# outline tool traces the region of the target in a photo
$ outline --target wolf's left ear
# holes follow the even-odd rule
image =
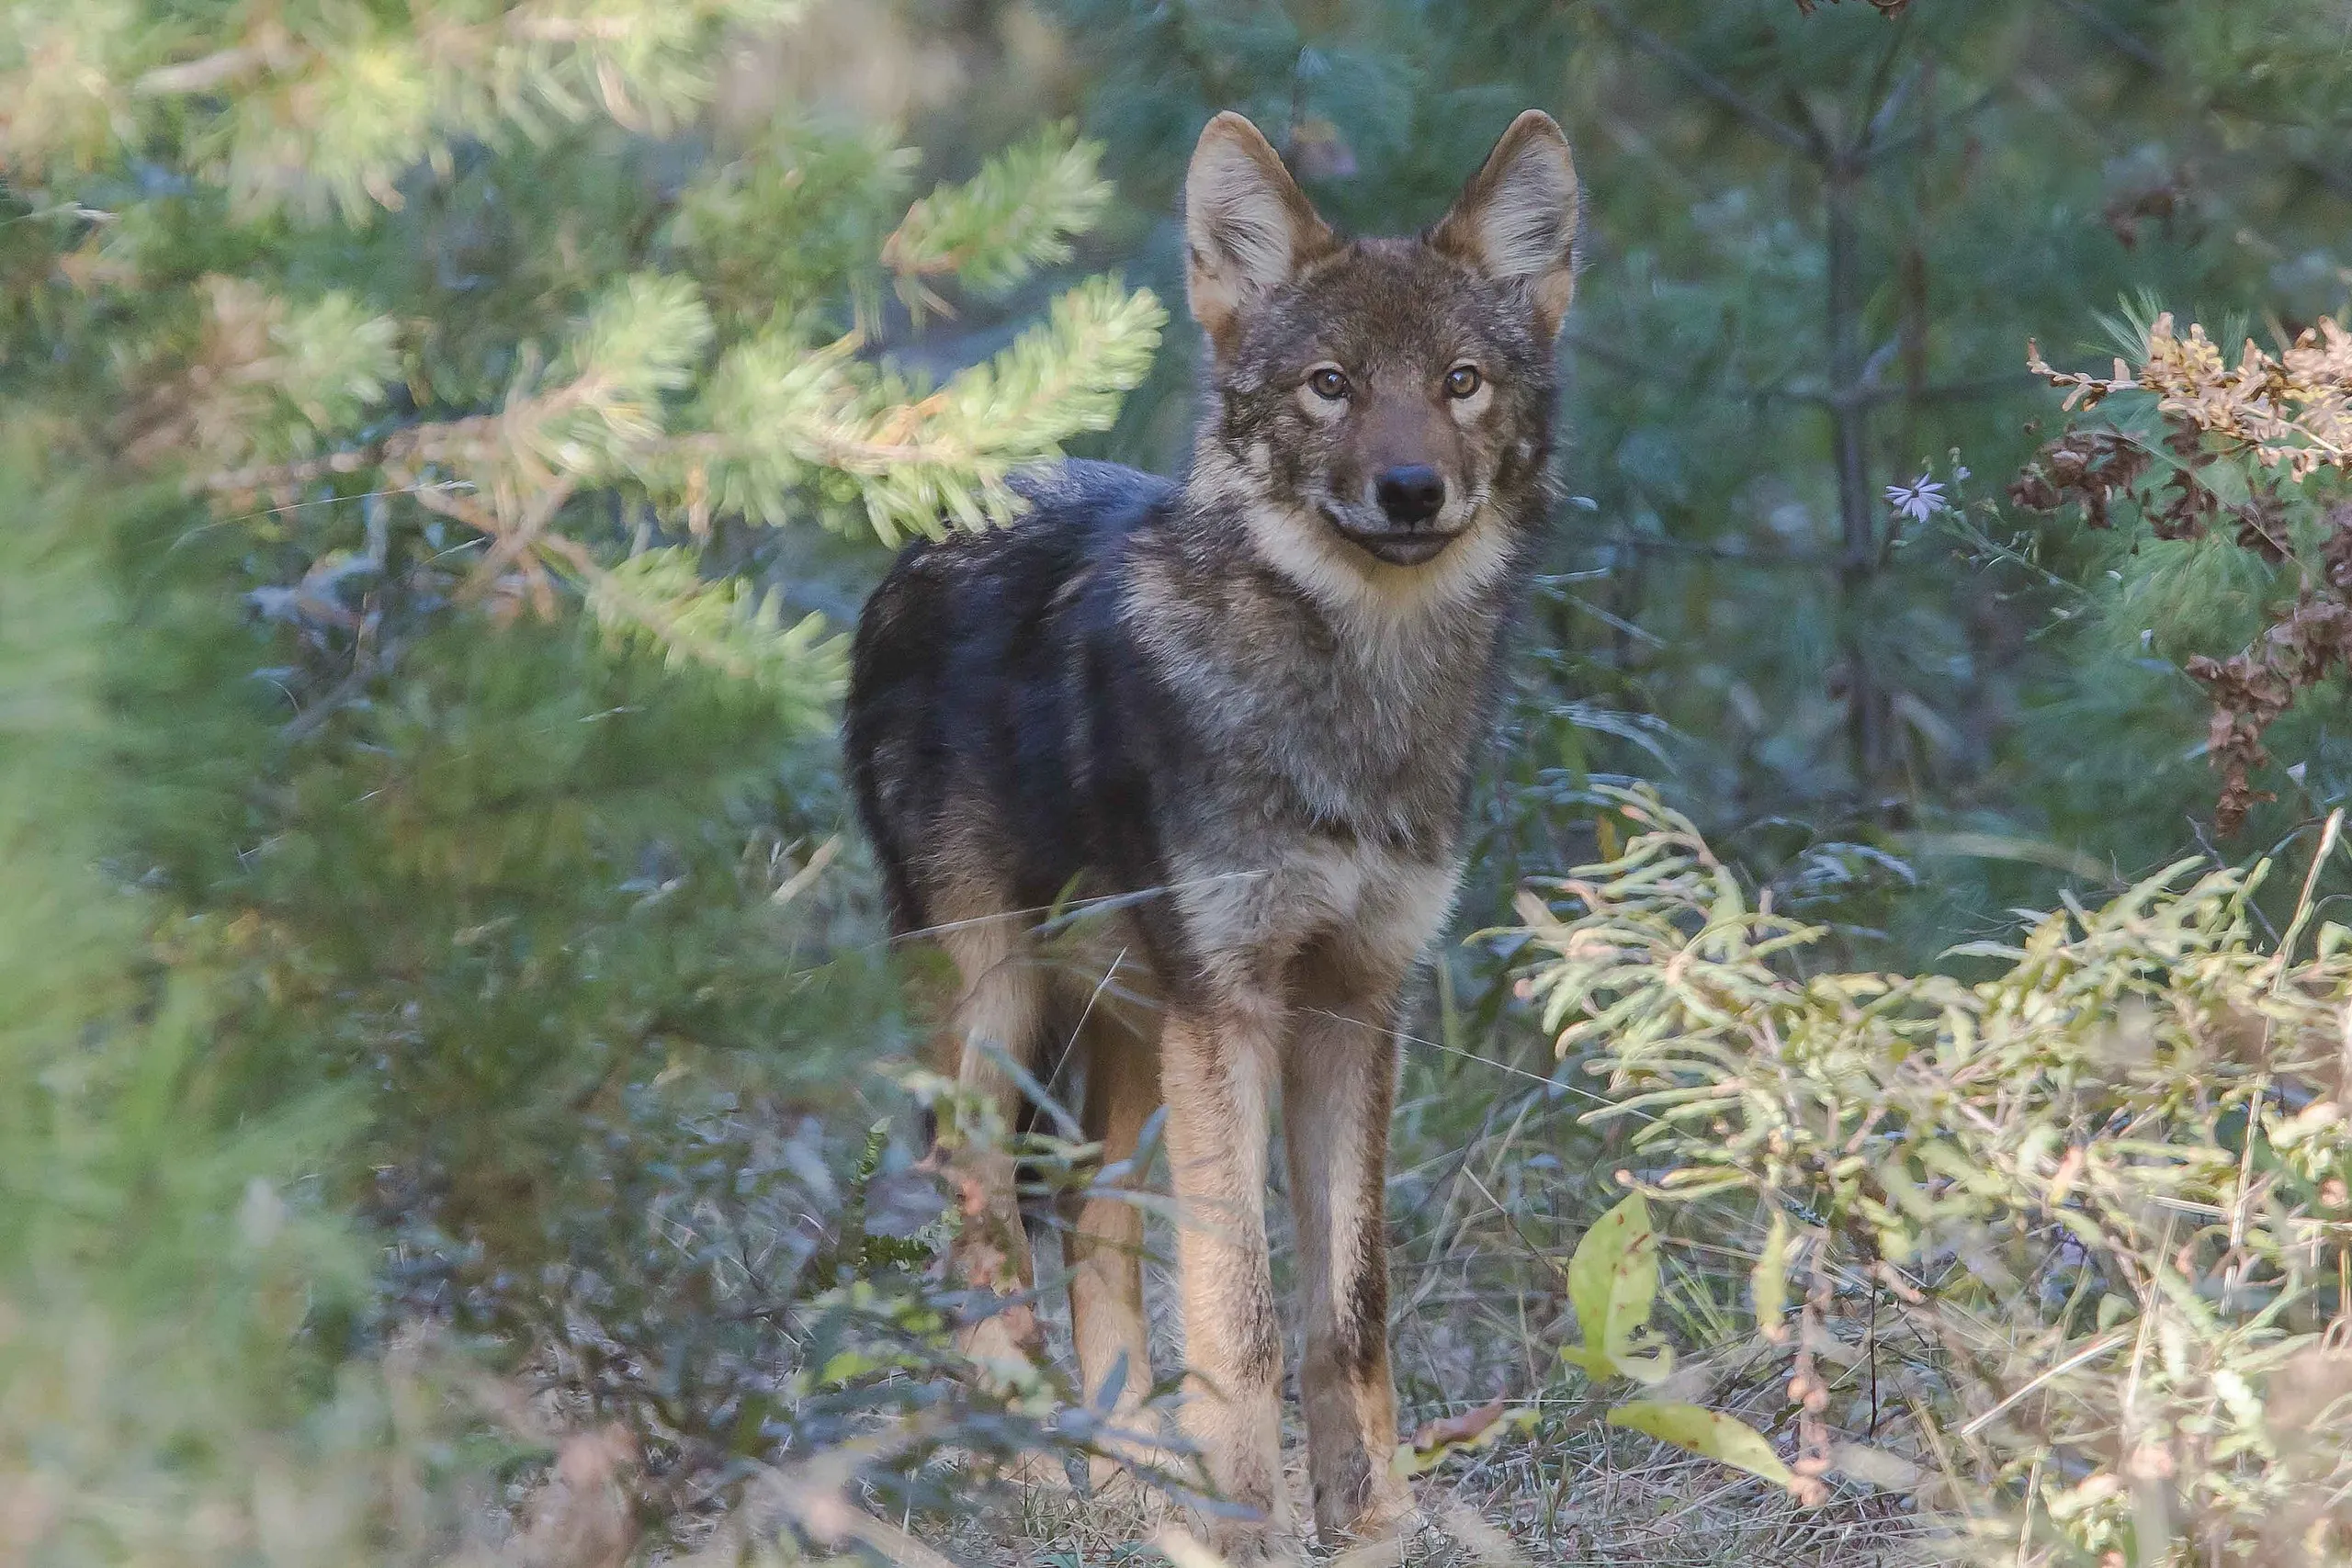
[[[1514,121],[1430,236],[1430,243],[1492,277],[1525,281],[1546,334],[1558,333],[1573,294],[1578,185],[1568,143],[1557,124],[1543,111],[1529,109]]]
[[[1246,118],[1227,110],[1216,116],[1203,131],[1189,169],[1184,196],[1188,296],[1192,310],[1220,357],[1232,350],[1242,310],[1291,279],[1302,266],[1329,250],[1337,242],[1261,132]]]

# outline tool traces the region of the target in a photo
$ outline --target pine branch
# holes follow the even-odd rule
[[[1046,322],[1033,328],[989,363],[966,370],[927,396],[851,360],[852,339],[812,354],[802,346],[800,323],[784,322],[722,357],[704,402],[710,437],[681,445],[680,495],[775,524],[789,515],[794,492],[811,489],[820,510],[837,520],[855,507],[885,540],[937,528],[943,516],[968,528],[1003,520],[1018,509],[1003,476],[1019,464],[1053,457],[1069,436],[1110,425],[1122,396],[1147,373],[1166,315],[1155,297],[1103,278],[1083,284],[1056,300]]]
[[[1001,522],[1019,509],[1003,479],[1016,466],[1053,458],[1071,435],[1109,427],[1124,395],[1148,373],[1166,313],[1149,290],[1125,291],[1114,278],[1091,279],[1056,299],[1047,318],[988,363],[967,369],[927,396],[854,360],[855,337],[811,347],[803,322],[785,319],[721,355],[697,404],[702,432],[665,436],[661,396],[685,387],[712,332],[707,314],[682,278],[629,277],[600,304],[557,369],[573,374],[542,392],[525,380],[501,412],[413,427],[378,443],[366,457],[225,468],[198,482],[200,488],[238,500],[378,464],[447,469],[490,497],[492,516],[511,519],[547,487],[635,477],[700,529],[716,509],[778,525],[808,506],[838,524],[859,512],[886,541],[938,528],[943,518],[969,528]]]
[[[822,617],[813,614],[789,625],[784,620],[782,596],[739,579],[705,580],[698,570],[698,552],[683,547],[649,550],[614,568],[600,570],[576,558],[589,607],[600,624],[620,640],[659,647],[671,665],[697,664],[749,683],[772,696],[796,723],[820,728],[846,681],[846,643],[829,634]]]
[[[749,325],[781,310],[796,314],[831,306],[846,286],[854,321],[871,321],[882,279],[876,259],[895,220],[904,216],[907,179],[919,155],[884,130],[789,121],[771,129],[762,142],[740,157],[703,175],[682,192],[663,240],[700,277],[717,313]]]
[[[582,482],[610,479],[632,470],[639,454],[653,446],[663,434],[662,398],[688,389],[714,334],[713,324],[690,279],[640,273],[622,279],[597,302],[549,376],[560,384],[549,394],[511,397],[502,434],[514,456]]]
[[[1803,131],[1772,115],[1760,105],[1700,63],[1696,59],[1653,32],[1629,20],[1615,5],[1600,4],[1594,9],[1611,28],[1638,50],[1681,73],[1700,93],[1719,104],[1761,137],[1811,158],[1818,157],[1818,149]]]
[[[154,376],[153,389],[130,414],[123,432],[125,453],[141,464],[191,456],[204,464],[229,467],[315,449],[382,398],[398,369],[397,324],[388,316],[369,316],[353,298],[337,290],[302,305],[272,295],[255,283],[214,275],[200,280],[206,305],[196,348],[176,374]]]
[[[978,294],[1000,294],[1040,266],[1066,261],[1071,254],[1068,237],[1091,228],[1113,191],[1097,174],[1100,143],[1071,140],[1068,126],[1055,126],[990,160],[977,176],[960,186],[943,186],[915,204],[881,248],[883,265],[898,276],[900,295],[916,313],[941,304],[926,285],[932,279],[950,276]]]
[[[2065,394],[2064,408],[2088,412],[2112,397],[2148,402],[2166,431],[2160,445],[2124,429],[2075,428],[2047,445],[2010,488],[2011,500],[2029,510],[2053,512],[2078,502],[2090,527],[2109,527],[2114,501],[2132,500],[2159,540],[2194,540],[2228,517],[2236,545],[2271,568],[2294,564],[2297,587],[2292,601],[2267,605],[2265,627],[2243,651],[2224,659],[2193,655],[2183,667],[2212,697],[2207,757],[2224,778],[2214,818],[2222,833],[2235,833],[2255,804],[2276,798],[2254,781],[2274,761],[2263,737],[2300,694],[2352,668],[2352,508],[2317,481],[2352,475],[2352,333],[2330,318],[2272,355],[2247,338],[2235,363],[2194,322],[2183,335],[2167,311],[2146,327],[2136,368],[2118,357],[2110,376],[2057,371],[2029,343],[2029,368]]]
[[[1147,375],[1166,316],[1148,290],[1125,294],[1115,280],[1097,277],[1057,299],[1045,324],[1032,328],[988,364],[962,372],[915,409],[914,430],[899,437],[894,410],[874,427],[870,456],[845,449],[835,453],[832,465],[854,472],[872,464],[860,497],[870,524],[888,541],[907,531],[930,531],[943,514],[968,529],[1004,520],[1018,508],[1001,479],[1014,466],[1058,456],[1061,443],[1075,434],[1110,426],[1122,397]]]
[[[113,141],[134,145],[147,131],[139,106],[152,106],[179,122],[206,177],[226,186],[240,211],[362,220],[376,208],[399,209],[398,176],[466,136],[494,141],[514,131],[536,141],[600,111],[628,129],[666,135],[711,96],[707,39],[718,26],[775,19],[789,11],[786,0],[541,0],[477,22],[469,6],[414,0],[401,28],[340,12],[293,28],[266,9],[243,35],[188,60],[142,65],[132,57],[164,31],[108,24],[115,14],[100,6],[45,29],[19,70],[0,74],[0,102],[29,106],[0,113],[0,166],[38,169],[62,157],[91,163]],[[236,88],[232,104],[204,102]]]

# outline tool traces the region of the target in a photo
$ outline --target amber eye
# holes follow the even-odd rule
[[[1329,400],[1339,400],[1349,396],[1350,384],[1344,373],[1336,367],[1325,367],[1312,371],[1307,378],[1308,387],[1319,397]]]
[[[1465,399],[1474,395],[1483,384],[1482,376],[1476,367],[1469,365],[1460,365],[1450,370],[1444,379],[1444,389],[1448,396],[1457,399]]]

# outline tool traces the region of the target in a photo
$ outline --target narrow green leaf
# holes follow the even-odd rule
[[[1770,1220],[1766,1244],[1751,1276],[1752,1299],[1759,1330],[1769,1338],[1777,1338],[1781,1331],[1787,1299],[1786,1276],[1789,1229],[1785,1214],[1776,1206]]]

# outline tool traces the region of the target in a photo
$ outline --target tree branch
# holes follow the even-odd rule
[[[2107,17],[2086,0],[2052,0],[2056,6],[2098,34],[2119,51],[2151,72],[2161,74],[2165,73],[2165,63],[2159,51]]]
[[[1616,31],[1635,48],[1679,73],[1705,96],[1727,108],[1758,134],[1809,157],[1816,155],[1814,146],[1801,131],[1780,119],[1663,38],[1628,20],[1612,4],[1600,4],[1594,9]]]

